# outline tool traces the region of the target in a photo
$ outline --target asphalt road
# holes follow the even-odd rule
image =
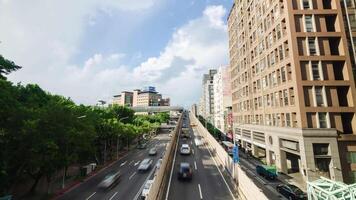
[[[136,200],[141,194],[143,186],[148,179],[152,178],[155,168],[155,166],[159,158],[163,156],[167,144],[171,139],[167,132],[163,134],[160,134],[150,141],[147,148],[142,150],[136,149],[133,150],[114,164],[80,185],[59,198],[59,200],[107,200],[125,199],[132,200]],[[120,171],[121,177],[118,184],[110,189],[104,191],[98,188],[98,184],[102,181],[107,174]],[[141,160],[149,157],[153,159],[153,163],[151,169],[146,172],[138,172],[137,169]],[[148,153],[149,149],[155,146],[157,147],[157,156],[149,156]]]
[[[219,170],[210,153],[208,149],[204,145],[197,147],[194,142],[194,132],[192,128],[190,128],[190,139],[183,139],[179,137],[178,147],[176,153],[176,158],[173,164],[173,171],[171,179],[169,184],[170,186],[167,190],[167,200],[197,200],[201,199],[214,200],[226,200],[235,199],[232,193],[230,188],[233,188]],[[192,166],[193,172],[193,177],[191,181],[179,181],[178,176],[179,164],[182,162],[188,162]],[[179,149],[182,144],[189,144],[193,152],[189,155],[180,155]],[[188,118],[182,123],[189,126],[189,120]]]

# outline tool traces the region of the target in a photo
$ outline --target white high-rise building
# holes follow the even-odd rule
[[[204,74],[203,76],[202,87],[202,94],[199,105],[199,114],[212,123],[213,123],[214,107],[214,95],[213,80],[214,76],[217,72],[218,71],[214,69],[210,69],[208,74]]]
[[[213,78],[214,101],[214,112],[213,116],[214,121],[213,122],[216,128],[217,128],[225,134],[227,133],[228,129],[227,125],[229,124],[226,121],[228,117],[229,109],[231,109],[232,104],[231,85],[230,80],[231,78],[229,68],[226,66],[221,66],[216,73]]]

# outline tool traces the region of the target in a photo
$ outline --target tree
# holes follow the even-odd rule
[[[6,75],[12,72],[13,71],[15,71],[22,68],[22,67],[17,65],[12,61],[5,59],[1,54],[0,57],[0,79],[5,79],[7,78],[3,75]]]

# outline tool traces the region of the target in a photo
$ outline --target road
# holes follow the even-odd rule
[[[175,160],[173,164],[173,171],[171,179],[169,181],[169,187],[167,190],[167,200],[199,200],[197,199],[225,200],[236,199],[233,195],[230,188],[233,188],[219,170],[211,155],[209,151],[205,146],[201,146],[197,147],[194,142],[194,131],[191,127],[189,133],[192,139],[183,139],[179,137],[178,146],[176,150]],[[188,162],[192,166],[193,172],[193,179],[190,181],[178,181],[178,177],[179,163]],[[179,148],[182,144],[189,144],[192,150],[191,155],[180,155]],[[189,121],[188,116],[183,122],[183,127],[185,123],[189,127]]]
[[[114,164],[80,185],[59,198],[59,200],[71,200],[75,199],[96,200],[108,200],[125,199],[134,200],[138,198],[141,194],[142,188],[146,181],[152,177],[155,169],[155,165],[160,157],[164,155],[167,143],[172,139],[168,136],[168,132],[162,134],[158,134],[154,139],[150,141],[147,148],[142,150],[136,149],[132,150],[125,156]],[[103,191],[98,188],[98,184],[103,180],[106,175],[112,172],[116,172],[120,170],[121,177],[120,182],[115,186],[109,190]],[[150,156],[154,160],[152,168],[148,172],[141,173],[137,171],[139,164],[143,159],[149,157],[148,152],[150,148],[156,146],[158,151],[156,156]]]

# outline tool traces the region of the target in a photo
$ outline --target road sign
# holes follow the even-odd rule
[[[238,150],[238,146],[234,146],[233,149],[233,159],[234,163],[239,163],[239,157]]]

